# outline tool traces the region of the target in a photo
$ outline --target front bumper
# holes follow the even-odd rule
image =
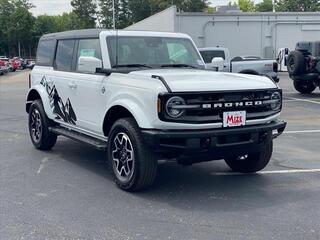
[[[275,121],[268,124],[231,128],[224,128],[204,130],[149,130],[143,129],[142,132],[145,142],[153,151],[160,153],[171,153],[180,156],[199,156],[201,155],[209,157],[212,159],[220,159],[230,155],[241,154],[258,151],[267,143],[271,141],[282,133],[286,126],[286,122],[280,121]]]

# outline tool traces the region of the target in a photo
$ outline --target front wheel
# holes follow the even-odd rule
[[[139,128],[137,124],[133,118],[124,118],[116,121],[113,125],[110,132],[108,140],[108,161],[109,167],[114,177],[116,183],[118,187],[126,191],[137,191],[151,186],[155,179],[157,171],[157,161],[152,151],[145,144]]]
[[[308,94],[312,93],[315,89],[316,87],[313,82],[307,82],[294,80],[294,86],[296,90],[302,94]]]
[[[251,173],[259,171],[266,167],[270,160],[272,155],[273,147],[273,143],[272,141],[266,145],[261,151],[254,153],[250,153],[245,155],[239,156],[235,156],[224,160],[227,164],[233,171],[243,173]]]

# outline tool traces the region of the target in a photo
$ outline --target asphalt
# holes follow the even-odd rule
[[[318,88],[312,95],[303,96],[295,92],[291,81],[285,73],[280,74],[284,95],[284,107],[282,118],[289,123],[285,133],[275,141],[274,152],[271,162],[261,174],[232,174],[223,161],[198,164],[188,167],[183,167],[171,162],[162,162],[159,166],[159,170],[155,185],[149,190],[137,193],[127,193],[117,189],[105,166],[105,153],[61,137],[52,151],[42,152],[34,149],[29,139],[27,128],[27,115],[25,111],[25,98],[28,87],[28,72],[20,72],[0,77],[0,240],[23,239],[78,240],[145,239],[261,239],[320,239],[320,155],[320,92]]]

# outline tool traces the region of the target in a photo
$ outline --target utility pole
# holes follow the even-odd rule
[[[112,0],[112,4],[113,8],[112,6],[113,12],[113,29],[115,30],[116,27],[115,22],[115,0]]]
[[[272,0],[273,12],[277,12],[275,10],[275,0]]]

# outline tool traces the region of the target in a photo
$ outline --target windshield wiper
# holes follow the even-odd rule
[[[175,67],[180,68],[178,67],[185,68],[189,68],[187,67],[197,69],[198,67],[192,65],[186,64],[179,64],[175,63],[177,64],[167,64],[161,65],[161,68],[171,67]]]
[[[126,68],[124,67],[131,68],[137,68],[142,67],[149,68],[153,68],[152,66],[145,64],[120,64],[116,65],[113,65],[112,68]]]

